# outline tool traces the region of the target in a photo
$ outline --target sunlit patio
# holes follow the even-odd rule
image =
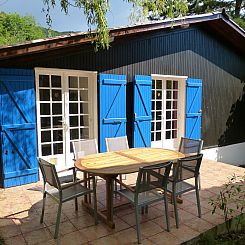
[[[0,234],[5,240],[6,244],[22,245],[23,244],[70,244],[68,245],[93,244],[99,245],[108,244],[137,244],[134,210],[131,205],[126,205],[114,210],[115,229],[110,229],[107,225],[100,221],[98,225],[94,226],[94,219],[81,204],[82,197],[79,200],[79,210],[75,213],[74,200],[63,204],[59,237],[57,240],[53,240],[57,210],[57,206],[55,202],[49,198],[46,205],[46,210],[44,218],[44,224],[40,225],[40,219],[42,204],[42,182],[5,189],[0,189]],[[196,237],[201,233],[219,224],[224,222],[223,217],[219,214],[211,214],[212,207],[209,203],[210,198],[215,196],[227,181],[227,177],[234,173],[239,175],[244,174],[244,169],[223,163],[207,160],[203,160],[201,171],[201,189],[200,193],[202,212],[202,218],[197,218],[197,209],[195,193],[193,192],[182,195],[183,203],[178,205],[180,220],[180,228],[176,230],[173,209],[173,205],[169,203],[171,227],[171,231],[167,233],[166,228],[163,203],[158,203],[150,206],[148,214],[142,215],[141,227],[142,235],[142,244],[180,244]],[[99,179],[97,186],[98,208],[103,208],[105,204],[105,182]],[[133,183],[136,175],[132,174],[127,176],[126,182]]]

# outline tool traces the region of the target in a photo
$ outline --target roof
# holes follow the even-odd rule
[[[227,16],[223,11],[223,13],[217,12],[219,13],[213,13],[198,15],[188,16],[180,18],[169,20],[154,21],[138,24],[113,28],[110,29],[110,36],[112,39],[120,37],[126,37],[132,35],[158,30],[185,26],[186,27],[191,27],[197,25],[205,26],[206,29],[210,29],[219,34],[223,38],[232,44],[241,51],[245,53],[245,31],[241,28]],[[18,56],[36,53],[48,51],[73,46],[81,45],[90,43],[92,39],[87,36],[88,32],[82,32],[78,33],[74,33],[67,35],[58,36],[51,38],[41,39],[35,40],[21,44],[8,46],[4,46],[0,48],[0,60],[16,57]]]

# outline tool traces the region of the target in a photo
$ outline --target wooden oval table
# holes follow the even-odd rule
[[[113,221],[113,180],[120,174],[127,174],[131,173],[138,172],[139,168],[144,166],[157,164],[158,163],[163,163],[169,161],[174,161],[185,156],[184,154],[176,151],[166,149],[154,148],[131,148],[126,150],[88,155],[77,160],[75,163],[76,168],[85,172],[94,174],[99,176],[106,180],[106,215],[100,212],[98,212],[101,219],[108,224],[112,228],[116,227]],[[90,203],[87,203],[88,208]]]

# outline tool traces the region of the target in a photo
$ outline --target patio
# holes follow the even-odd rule
[[[20,245],[25,244],[67,244],[72,245],[91,244],[96,245],[111,244],[137,244],[134,211],[132,207],[128,205],[116,209],[114,214],[116,227],[113,231],[101,222],[95,227],[93,217],[81,205],[81,197],[79,200],[79,211],[75,212],[74,201],[63,204],[59,238],[56,242],[53,238],[57,211],[57,206],[54,201],[48,198],[44,220],[44,224],[40,225],[40,219],[42,203],[42,182],[37,183],[6,189],[0,189],[0,234],[5,240],[6,244]],[[149,213],[142,216],[141,228],[142,234],[142,244],[148,245],[153,244],[180,244],[197,236],[201,233],[219,224],[224,222],[222,216],[218,214],[211,215],[212,208],[209,203],[209,198],[215,196],[224,183],[227,182],[227,177],[233,174],[242,174],[244,169],[230,165],[204,159],[201,168],[201,179],[202,189],[200,193],[202,212],[202,219],[197,218],[197,210],[195,193],[183,194],[183,203],[179,204],[180,228],[176,230],[173,210],[173,206],[169,202],[171,228],[170,232],[164,231],[166,227],[164,213],[164,207],[163,203],[158,203],[149,207]],[[103,181],[98,181],[97,188],[98,204],[98,208],[103,208],[105,203],[105,186]],[[135,173],[127,177],[127,183],[133,183],[135,179]]]

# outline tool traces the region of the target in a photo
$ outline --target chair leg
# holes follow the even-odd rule
[[[201,178],[199,174],[198,179],[198,185],[200,191],[201,189]]]
[[[197,184],[198,180],[199,179],[195,179],[196,189],[195,187],[196,193],[197,204],[198,210],[198,217],[201,218],[201,207],[200,202],[199,189]]]
[[[94,201],[93,199],[94,205],[94,213],[95,225],[99,224],[98,223],[97,210],[97,199],[96,192],[96,188],[97,187],[93,186],[94,189],[93,194],[94,199],[93,197]],[[95,184],[94,182],[93,184]]]
[[[40,221],[40,223],[43,223],[44,214],[46,201],[46,192],[44,192],[43,195],[43,204],[41,216]]]
[[[61,214],[62,203],[60,201],[58,208],[57,217],[56,222],[56,226],[55,230],[54,239],[56,239],[58,237],[59,229],[60,222]]]
[[[75,200],[75,210],[78,211],[78,201],[76,197]]]
[[[167,192],[168,191],[164,190],[164,199],[165,209],[166,223],[167,227],[167,231],[170,231],[170,227],[169,214],[168,203]]]
[[[139,215],[140,217],[140,212],[139,212],[140,210],[138,206],[135,206],[135,211],[136,225],[137,236],[138,244],[141,244],[141,239],[140,224],[140,219]]]
[[[176,196],[174,192],[173,193],[173,202],[174,208],[175,218],[176,224],[176,228],[179,228],[179,221],[178,214],[177,205]]]

